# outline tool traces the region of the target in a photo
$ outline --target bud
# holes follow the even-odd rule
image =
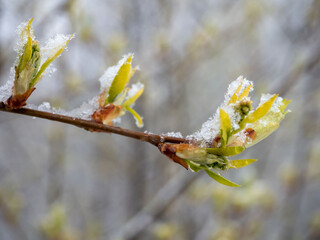
[[[50,44],[54,44],[56,48],[51,51],[51,55],[47,56],[43,64],[41,66],[41,56],[43,51],[39,47],[39,43],[35,38],[31,24],[34,19],[30,19],[28,23],[24,23],[21,25],[20,40],[18,46],[19,47],[18,52],[19,53],[18,58],[17,64],[15,66],[15,76],[13,90],[12,94],[7,101],[7,106],[14,109],[19,108],[25,105],[27,100],[31,94],[35,89],[35,84],[42,78],[44,73],[46,69],[52,62],[55,59],[59,56],[66,47],[68,43],[74,35],[68,36],[60,35],[59,42],[58,39],[53,39],[49,40]]]
[[[286,108],[291,101],[292,100],[289,100],[283,99],[279,97],[277,101],[267,114],[265,115],[257,121],[254,122],[249,125],[250,129],[254,130],[255,134],[256,137],[250,141],[246,142],[245,146],[250,147],[256,144],[267,137],[272,133],[279,127],[280,123],[284,118],[285,116],[289,111],[285,111]]]
[[[127,85],[129,84],[131,78],[136,70],[136,68],[132,68],[132,64],[133,54],[128,54],[121,59],[118,64],[112,67],[108,68],[99,80],[101,84],[101,91],[99,99],[99,109],[94,112],[92,116],[93,120],[97,122],[106,124],[111,125],[113,124],[113,120],[125,114],[127,111],[131,113],[136,120],[136,125],[139,127],[143,127],[143,123],[142,118],[132,107],[135,102],[142,94],[144,90],[144,85],[140,83],[133,84],[130,89]]]
[[[259,106],[254,110],[252,110],[252,102],[249,97],[249,93],[253,87],[253,83],[240,77],[236,81],[232,82],[229,87],[224,104],[219,108],[215,115],[202,125],[202,129],[194,134],[189,136],[190,144],[171,144],[169,147],[175,150],[170,154],[185,161],[191,169],[196,172],[203,170],[212,178],[220,183],[228,186],[237,187],[238,185],[222,177],[218,172],[233,168],[242,168],[258,160],[256,159],[247,159],[229,160],[229,157],[239,154],[245,150],[245,147],[250,147],[265,138],[278,128],[279,124],[283,119],[286,113],[285,109],[290,102],[289,100],[283,99],[276,94],[272,95],[263,95]]]

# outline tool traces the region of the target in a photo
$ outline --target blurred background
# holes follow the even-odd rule
[[[15,28],[22,22],[34,17],[33,26],[40,45],[57,33],[76,34],[67,51],[54,63],[57,71],[42,80],[28,102],[38,105],[47,100],[54,106],[70,110],[99,94],[99,78],[107,67],[116,64],[123,54],[135,52],[134,65],[139,65],[142,71],[135,73],[132,83],[140,81],[146,85],[145,92],[136,105],[136,110],[144,116],[145,127],[141,130],[156,133],[179,131],[185,136],[196,131],[212,115],[223,100],[228,84],[240,75],[254,81],[255,91],[251,95],[256,105],[262,92],[277,93],[293,102],[288,106],[291,110],[276,132],[259,144],[245,151],[239,158],[256,158],[260,161],[242,169],[229,171],[225,176],[243,186],[236,189],[218,184],[205,174],[195,174],[170,161],[151,145],[119,136],[101,133],[92,133],[64,124],[1,112],[0,117],[0,239],[8,240],[23,239],[37,240],[112,239],[154,239],[159,240],[210,239],[214,240],[253,239],[320,239],[320,79],[320,1],[314,0],[295,1],[275,0],[219,0],[215,1],[171,0],[104,1],[100,0],[1,0],[0,5],[0,85],[8,80],[16,55],[13,50],[16,38]],[[131,115],[127,114],[122,120],[121,127],[137,129]]]

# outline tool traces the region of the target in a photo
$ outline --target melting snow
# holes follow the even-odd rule
[[[182,136],[181,132],[169,132],[161,135],[169,137],[183,138],[183,134]]]
[[[250,92],[253,91],[253,82],[246,79],[240,76],[235,81],[231,82],[226,93],[224,103],[217,109],[216,113],[212,116],[205,122],[202,125],[201,129],[194,133],[186,137],[189,140],[193,140],[201,143],[201,146],[205,146],[211,143],[216,136],[220,133],[220,108],[226,111],[229,115],[231,122],[232,131],[239,128],[238,123],[241,117],[239,113],[234,111],[233,104],[228,105],[231,97],[236,91],[238,87],[242,82],[240,93],[247,87],[250,85],[252,85]]]
[[[100,84],[100,93],[104,92],[104,91],[110,87],[112,82],[117,74],[120,68],[127,60],[130,55],[133,55],[133,53],[129,53],[129,54],[123,56],[122,59],[120,59],[116,65],[109,67],[105,71],[103,75],[99,78]]]
[[[25,29],[27,26],[29,21],[25,22],[23,22],[17,27],[16,32],[19,37],[17,41],[16,46],[15,45],[14,50],[19,54],[17,55],[21,55],[23,51],[24,47],[25,43],[26,44],[28,37],[27,31]],[[31,27],[30,31],[32,40],[35,40],[35,37],[33,33],[33,29]]]
[[[239,76],[237,79],[229,84],[227,92],[225,96],[225,99],[224,104],[227,105],[231,97],[236,91],[238,87],[241,83],[242,80],[242,84],[241,88],[240,93],[247,87],[250,85],[252,85],[250,92],[254,90],[253,86],[253,82],[248,80],[242,76]]]
[[[37,106],[33,104],[27,104],[27,108],[35,109],[36,110],[48,112],[56,114],[59,114],[67,116],[74,118],[78,118],[87,120],[91,120],[91,115],[99,108],[98,101],[98,97],[96,97],[86,102],[85,102],[78,108],[68,111],[61,109],[57,109],[51,106],[49,102],[44,102],[38,106]]]
[[[132,84],[132,85],[129,91],[128,91],[126,99],[128,99],[134,96],[138,91],[144,87],[144,85],[140,82],[136,82],[138,83]]]
[[[10,74],[9,79],[4,85],[0,87],[0,101],[3,102],[7,100],[12,94],[12,89],[14,85],[14,81],[15,71],[13,67],[10,70]]]
[[[41,50],[41,55],[42,61],[45,61],[48,57],[52,57],[54,55],[62,48],[66,47],[66,45],[66,44],[70,37],[71,37],[70,41],[73,37],[74,39],[74,34],[73,36],[71,35],[58,34],[54,37],[49,39],[44,46],[40,48]],[[64,48],[66,49],[68,48]]]

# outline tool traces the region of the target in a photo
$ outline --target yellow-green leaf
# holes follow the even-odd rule
[[[230,165],[230,168],[241,168],[246,166],[252,163],[257,161],[259,159],[242,159],[238,160],[231,160],[229,161]]]
[[[218,182],[227,186],[234,187],[241,187],[241,186],[235,183],[234,183],[218,174],[212,171],[205,169],[206,173],[212,178]]]
[[[17,70],[17,71],[19,75],[24,68],[25,68],[26,64],[30,61],[32,54],[32,40],[30,36],[28,36],[27,42],[25,46],[24,51],[20,58],[20,61],[18,65]]]
[[[134,55],[130,54],[124,63],[123,63],[114,79],[109,89],[108,94],[108,98],[106,99],[106,103],[112,103],[118,94],[120,94],[124,89],[128,83],[130,79],[130,77],[132,73],[131,64],[133,57],[133,56]]]
[[[210,161],[210,157],[207,153],[205,149],[197,147],[190,146],[189,144],[177,144],[176,147],[176,155],[181,158],[187,160],[191,160],[191,161],[199,163],[200,162],[204,163]]]
[[[241,89],[243,83],[243,79],[241,79],[241,82],[235,92],[231,97],[229,101],[228,105],[234,103],[236,103],[238,99],[238,95]]]
[[[284,119],[286,112],[283,113],[281,109],[280,111],[269,111],[267,114],[257,121],[251,124],[250,128],[252,128],[256,133],[256,138],[251,141],[253,142],[247,142],[245,143],[245,147],[250,147],[256,144],[262,140],[267,137],[279,127],[281,121]]]
[[[215,155],[226,156],[231,156],[239,154],[246,149],[244,148],[246,147],[238,146],[231,146],[233,147],[217,148],[206,148],[206,150],[207,152]]]
[[[256,110],[248,115],[247,116],[239,125],[240,126],[236,131],[232,132],[232,135],[244,129],[247,123],[253,123],[255,122],[266,115],[268,113],[272,106],[278,96],[278,94],[276,94],[268,100],[257,108]]]
[[[220,129],[221,137],[222,147],[223,147],[227,144],[229,136],[230,136],[231,128],[231,121],[228,113],[227,113],[222,109],[220,107]]]
[[[139,127],[143,127],[143,122],[141,116],[133,109],[129,107],[126,107],[127,110],[133,115],[136,120],[136,125]]]
[[[126,100],[123,104],[124,107],[130,107],[142,94],[144,90],[144,86],[138,90],[135,95]]]
[[[246,97],[248,97],[250,90],[252,86],[251,84],[245,88],[241,94],[238,99],[240,100]]]
[[[27,26],[26,26],[21,34],[22,34],[21,38],[25,38],[22,36],[26,36],[27,37],[27,41],[24,48],[24,52],[22,54],[20,58],[20,61],[18,65],[17,70],[18,74],[22,73],[21,72],[25,67],[28,61],[31,59],[32,55],[32,24],[31,26],[33,19],[32,17],[28,22]]]
[[[268,112],[271,108],[274,102],[278,96],[278,94],[276,94],[260,106],[253,112],[247,116],[244,120],[247,123],[252,123],[258,120],[264,116],[264,115],[268,113]]]
[[[123,102],[126,97],[129,90],[129,88],[125,88],[127,89],[123,89],[125,90],[123,91],[118,95],[117,96],[114,100],[113,104],[118,105],[122,105]]]
[[[61,54],[66,47],[69,42],[73,37],[73,34],[72,34],[61,48],[52,56],[47,58],[47,60],[43,63],[38,72],[34,77],[30,83],[29,87],[31,87],[35,85],[38,81],[39,79],[40,81],[41,76],[49,65]]]
[[[283,99],[282,103],[284,104],[279,107],[279,108],[281,112],[285,112],[284,111],[288,105],[291,101],[292,100],[284,99]]]

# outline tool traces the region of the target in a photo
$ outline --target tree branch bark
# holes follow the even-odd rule
[[[151,134],[112,126],[106,125],[92,121],[81,119],[53,113],[36,110],[27,108],[13,109],[9,108],[4,102],[0,102],[0,111],[7,112],[29,116],[55,121],[64,123],[95,132],[104,132],[116,134],[135,139],[142,141],[147,142],[157,147],[158,147],[160,143],[186,143],[190,142],[186,139],[182,138],[171,137],[163,135]]]

